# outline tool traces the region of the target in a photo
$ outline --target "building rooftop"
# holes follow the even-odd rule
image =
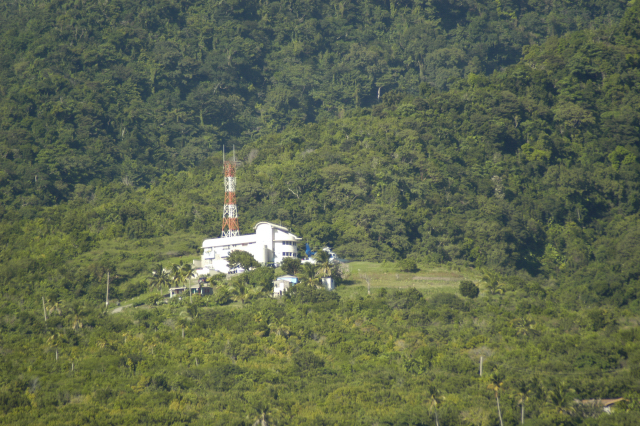
[[[603,407],[607,407],[619,402],[625,400],[625,398],[615,398],[611,399],[599,399],[579,400],[575,400],[575,402],[583,404],[590,404]]]
[[[272,223],[268,222],[259,222],[254,226],[254,230],[257,230],[258,226],[265,224],[270,225],[272,228],[286,232],[290,232],[291,231],[287,228],[280,225],[276,225]]]
[[[226,237],[212,238],[204,240],[202,244],[202,248],[217,247],[230,245],[247,244],[251,244],[256,242],[257,236],[256,234],[245,234],[247,235],[242,235],[230,237]],[[263,225],[268,225],[272,228],[282,232],[277,235],[274,239],[274,241],[298,241],[302,239],[292,234],[288,228],[268,222],[259,222],[253,228],[257,230],[258,226]]]

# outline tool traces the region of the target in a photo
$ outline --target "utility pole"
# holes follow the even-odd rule
[[[109,280],[110,276],[109,275],[109,270],[107,273],[107,283],[106,300],[106,306],[108,309],[109,299]]]
[[[44,320],[46,323],[47,319],[46,310],[45,304],[44,297],[42,297],[43,308],[44,314]]]
[[[483,362],[483,358],[481,355],[480,362],[480,366],[479,375],[482,376],[482,368]]]

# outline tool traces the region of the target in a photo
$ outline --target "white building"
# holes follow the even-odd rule
[[[273,281],[273,297],[279,297],[285,294],[291,287],[299,283],[297,276],[288,275],[277,277],[275,281]]]
[[[321,280],[322,284],[326,289],[331,291],[335,289],[335,283],[333,278],[331,277],[322,277]]]
[[[266,222],[260,222],[253,228],[257,231],[253,234],[205,240],[202,245],[203,251],[200,268],[197,273],[204,275],[217,272],[228,273],[227,259],[230,253],[235,250],[242,250],[251,253],[260,264],[273,264],[278,265],[287,257],[297,258],[297,243],[301,239],[290,232],[287,228]]]

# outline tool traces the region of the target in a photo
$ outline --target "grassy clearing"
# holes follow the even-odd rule
[[[195,235],[187,233],[181,233],[168,236],[139,240],[118,239],[114,240],[102,240],[90,251],[79,256],[74,260],[77,266],[91,263],[106,256],[112,256],[118,260],[118,267],[127,270],[131,268],[136,269],[135,265],[142,263],[159,262],[167,267],[180,261],[187,262],[200,258],[198,251],[205,237],[201,235]]]
[[[437,293],[457,293],[460,281],[464,279],[479,282],[479,273],[471,269],[459,270],[452,270],[444,266],[419,265],[419,271],[414,273],[399,272],[395,263],[352,262],[348,264],[350,272],[347,283],[337,288],[338,293],[344,297],[351,297],[357,295],[363,296],[367,294],[368,284],[373,295],[382,288],[389,289],[403,289],[416,288],[426,296]]]

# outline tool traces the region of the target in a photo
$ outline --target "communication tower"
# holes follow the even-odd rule
[[[223,213],[222,230],[221,237],[231,237],[240,235],[238,223],[236,200],[236,169],[237,165],[235,157],[235,147],[233,151],[233,160],[227,162],[224,157],[224,146],[223,148],[223,161],[224,173],[225,195],[225,201]]]

